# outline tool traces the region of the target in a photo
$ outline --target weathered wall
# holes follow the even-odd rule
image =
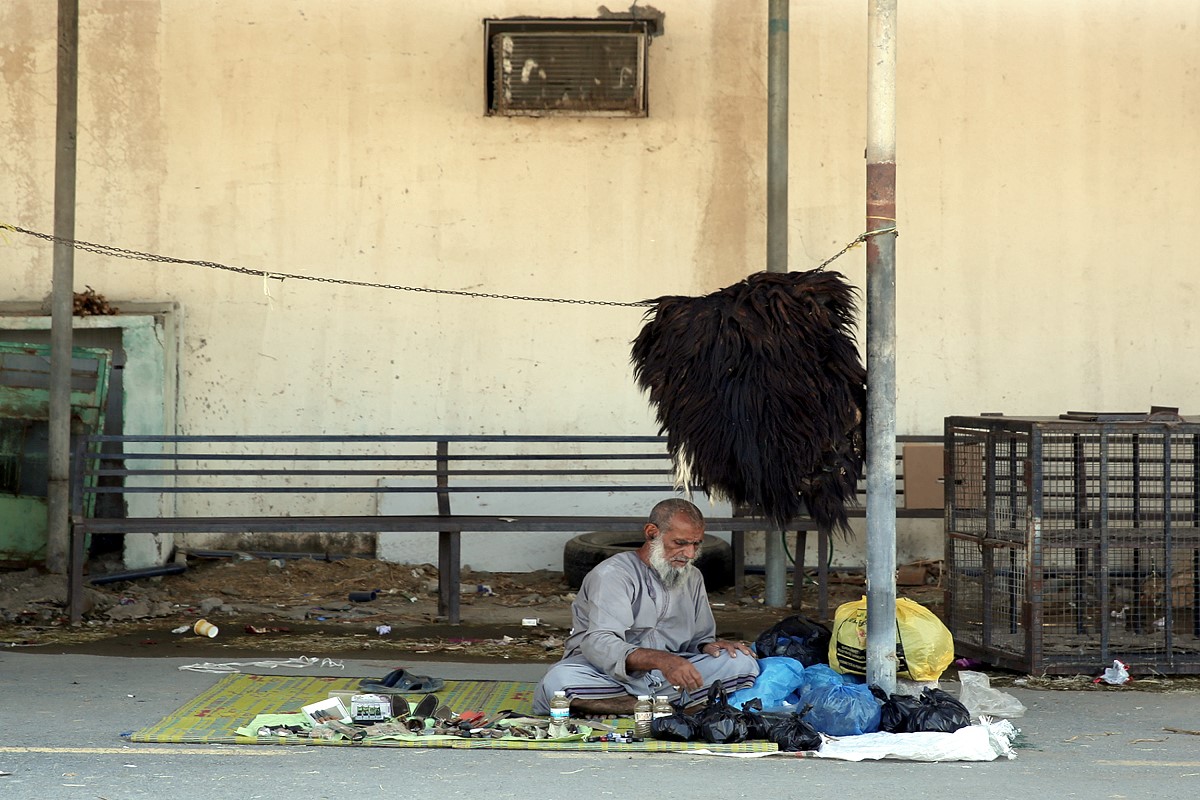
[[[555,297],[633,301],[668,293],[705,294],[762,267],[765,255],[766,3],[659,0],[667,32],[650,47],[650,117],[642,120],[484,118],[482,17],[520,15],[593,16],[597,4],[573,0],[417,2],[235,2],[231,0],[81,0],[78,236],[119,246],[277,271],[388,284]],[[911,1],[900,8],[898,112],[898,429],[935,434],[947,413],[1053,413],[1071,409],[1143,409],[1155,402],[1197,411],[1196,254],[1200,175],[1199,7],[1189,0],[1160,0],[1151,8],[1113,0]],[[116,301],[177,301],[183,307],[179,423],[180,432],[653,432],[652,415],[631,381],[627,347],[641,325],[639,309],[456,298],[288,280],[283,283],[210,270],[77,253],[77,280]],[[864,229],[866,4],[811,0],[791,6],[790,264],[797,270],[815,266]],[[49,232],[53,205],[55,7],[41,0],[8,0],[0,9],[0,221]],[[12,235],[0,251],[0,298],[38,301],[50,292],[51,247]],[[865,269],[860,248],[834,264],[861,285]]]

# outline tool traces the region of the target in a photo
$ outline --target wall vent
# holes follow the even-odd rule
[[[647,117],[646,62],[648,36],[645,23],[637,21],[485,21],[488,49],[488,114],[502,116],[594,116]]]

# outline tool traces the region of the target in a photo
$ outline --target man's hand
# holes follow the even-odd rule
[[[670,685],[688,691],[705,688],[701,674],[687,658],[663,651],[640,648],[628,655],[626,662],[628,669],[642,671],[659,670]]]
[[[683,690],[692,691],[705,688],[701,674],[689,660],[680,656],[671,655],[669,664],[664,666],[661,670],[668,683]]]
[[[743,642],[735,642],[724,640],[717,640],[706,644],[700,648],[701,652],[712,657],[717,657],[727,653],[730,657],[736,657],[740,654],[744,654],[752,657],[753,654],[748,645]]]

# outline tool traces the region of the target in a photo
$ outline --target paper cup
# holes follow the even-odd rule
[[[200,619],[193,625],[193,630],[197,635],[204,636],[211,638],[215,638],[218,634],[218,627],[204,619]]]

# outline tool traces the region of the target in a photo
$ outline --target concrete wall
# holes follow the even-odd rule
[[[484,16],[595,16],[597,4],[577,0],[322,1],[81,0],[78,237],[124,247],[279,272],[415,287],[617,301],[713,291],[765,266],[766,2],[658,0],[666,31],[650,47],[650,116],[645,119],[498,119],[483,116]],[[1196,413],[1198,197],[1200,181],[1200,6],[1190,0],[1161,0],[1151,5],[1105,0],[909,0],[899,11],[898,160],[898,430],[936,434],[945,415],[961,413],[1053,414],[1070,409],[1136,410],[1160,403]],[[627,353],[641,323],[640,309],[477,299],[250,277],[223,271],[80,254],[76,256],[77,289],[89,284],[113,301],[178,302],[183,308],[178,427],[184,433],[257,432],[652,433],[652,414],[631,379]],[[864,229],[867,4],[814,0],[791,4],[790,260],[794,270],[813,268]],[[56,4],[42,0],[7,0],[0,12],[0,221],[47,232],[52,229]],[[51,247],[12,233],[0,251],[0,299],[38,301],[50,292]],[[861,247],[832,265],[862,285],[865,259]],[[941,550],[936,531],[918,551]]]

